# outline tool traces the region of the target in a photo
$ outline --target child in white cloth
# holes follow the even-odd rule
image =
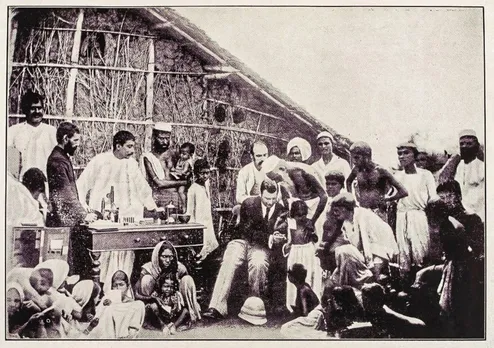
[[[297,263],[304,265],[307,270],[306,282],[314,289],[316,294],[319,294],[321,273],[319,261],[316,257],[315,252],[316,248],[314,243],[317,243],[318,239],[311,221],[307,218],[308,208],[304,201],[299,200],[292,203],[290,213],[291,218],[287,219],[287,230],[288,242],[283,247],[283,256],[288,257],[287,264],[289,270],[292,266]],[[295,302],[297,291],[295,286],[287,279],[287,308],[291,311]]]

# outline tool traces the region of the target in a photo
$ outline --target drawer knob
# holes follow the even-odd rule
[[[167,236],[161,236],[160,239],[162,241],[166,241],[167,240]]]
[[[187,234],[186,233],[183,237],[185,238],[183,239],[189,239],[189,235]]]
[[[133,240],[137,243],[139,243],[141,240],[141,238],[136,238]]]

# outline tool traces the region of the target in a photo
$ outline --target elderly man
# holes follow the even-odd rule
[[[113,190],[115,208],[119,208],[119,216],[133,218],[137,221],[143,218],[144,208],[156,212],[158,208],[152,196],[152,191],[138,167],[137,161],[132,157],[134,153],[135,139],[133,133],[123,130],[116,133],[113,138],[113,151],[106,152],[96,156],[89,162],[77,181],[77,186],[82,204],[86,205],[85,199],[89,192],[89,207],[94,210],[101,210],[102,202]],[[118,270],[131,274],[134,261],[134,253],[130,251],[101,252],[101,278],[105,285],[105,289],[110,289],[112,274]]]
[[[141,169],[147,181],[152,189],[152,195],[158,206],[163,207],[167,205],[171,202],[178,208],[180,204],[177,188],[188,184],[186,180],[174,180],[170,174],[176,163],[178,158],[178,152],[170,148],[172,127],[167,123],[159,122],[154,125],[152,136],[152,147],[151,152],[144,153],[141,158]]]
[[[480,144],[474,130],[463,130],[459,135],[460,154],[453,155],[440,171],[439,183],[455,179],[460,185],[463,198],[463,203],[481,217],[484,222],[485,218],[485,163],[478,158]]]
[[[345,160],[341,158],[333,153],[333,146],[334,140],[332,134],[326,131],[320,132],[317,137],[317,147],[320,157],[321,158],[311,165],[319,172],[322,177],[324,177],[328,171],[334,170],[342,172],[347,179],[350,174],[351,170],[349,163]]]
[[[53,148],[57,145],[56,134],[56,128],[43,122],[43,113],[44,103],[43,98],[40,94],[29,91],[22,96],[21,104],[21,108],[26,117],[26,121],[9,127],[7,134],[7,146],[13,146],[21,152],[22,159],[21,170],[21,176],[30,168],[40,168],[46,176],[46,168],[47,160]]]
[[[68,122],[62,122],[57,129],[57,140],[58,144],[52,150],[47,162],[47,168],[49,193],[52,210],[47,217],[47,226],[54,227],[74,226],[84,221],[91,222],[96,219],[95,214],[89,213],[80,202],[76,184],[76,180],[70,156],[73,156],[79,145],[80,139],[80,132],[78,127],[72,123]]]
[[[257,141],[252,144],[251,150],[252,162],[244,166],[238,173],[236,187],[236,200],[238,204],[241,204],[247,197],[260,195],[260,186],[265,178],[265,174],[261,170],[262,163],[268,156],[268,149],[266,145],[263,141]]]
[[[312,153],[311,146],[308,141],[300,137],[296,137],[291,139],[287,145],[287,158],[289,161],[306,163],[307,160],[311,157]]]
[[[393,235],[391,227],[370,210],[356,207],[356,201],[350,193],[345,192],[334,197],[331,206],[331,217],[339,228],[334,230],[332,235],[327,237],[323,246],[326,251],[335,255],[336,267],[331,278],[338,285],[348,285],[359,288],[365,283],[371,280],[373,275],[379,276],[383,266],[398,255],[398,247]]]
[[[274,230],[275,222],[285,210],[277,201],[278,185],[267,178],[260,184],[260,196],[246,198],[242,203],[240,210],[240,223],[238,227],[238,236],[228,243],[223,257],[223,261],[217,277],[208,311],[203,314],[204,317],[212,319],[221,319],[228,314],[227,303],[235,273],[244,263],[248,264],[250,295],[265,298],[266,290],[268,269],[270,264],[270,244],[274,243],[278,245],[286,240],[285,236]]]

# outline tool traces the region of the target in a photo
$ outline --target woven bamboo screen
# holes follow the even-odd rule
[[[251,105],[252,99],[227,80],[205,80],[204,63],[184,49],[179,42],[152,35],[144,20],[129,9],[23,9],[16,17],[17,26],[13,38],[13,59],[9,90],[9,124],[21,121],[20,98],[29,88],[45,96],[45,118],[56,127],[61,121],[69,119],[78,124],[82,134],[82,143],[74,159],[75,166],[82,169],[93,156],[111,148],[113,134],[120,129],[127,129],[136,135],[136,158],[149,149],[150,123],[158,121],[174,122],[174,144],[179,145],[187,141],[195,144],[197,157],[207,157],[214,167],[217,163],[220,144],[228,144],[230,151],[224,170],[214,172],[211,179],[213,206],[221,207],[234,205],[236,171],[249,160],[248,149],[253,141],[259,139],[266,141],[272,153],[283,154],[287,140],[296,135],[290,124],[277,117],[270,117],[240,105]],[[212,115],[219,104],[226,107],[226,120],[218,123]],[[232,119],[232,112],[241,107],[246,119],[237,125]],[[268,106],[260,105],[257,110],[270,110]]]

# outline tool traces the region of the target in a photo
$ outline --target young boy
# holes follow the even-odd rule
[[[346,182],[348,192],[352,193],[352,183],[357,178],[358,196],[358,202],[361,207],[371,209],[386,222],[388,222],[386,202],[395,201],[408,195],[407,191],[403,185],[395,179],[390,172],[376,164],[372,160],[372,150],[368,144],[364,142],[356,142],[351,146],[350,150],[354,166]],[[391,195],[386,195],[390,188],[394,188],[397,191]]]
[[[179,159],[175,167],[170,172],[171,177],[177,180],[188,180],[192,177],[193,167],[193,160],[192,158],[195,152],[195,146],[188,141],[180,146],[180,150]],[[181,186],[177,189],[181,200],[181,204],[184,208],[186,205],[186,186]]]
[[[211,199],[209,184],[210,167],[208,161],[205,159],[199,159],[195,162],[194,169],[195,182],[190,187],[187,194],[187,212],[190,216],[190,222],[194,222],[202,224],[206,227],[203,238],[203,247],[201,251],[197,256],[199,261],[203,261],[207,255],[217,248],[219,244],[215,235],[212,216]]]
[[[305,282],[307,275],[307,271],[303,264],[295,263],[291,267],[288,271],[288,279],[297,289],[297,293],[296,297],[295,306],[291,306],[296,317],[302,316],[306,317],[319,303],[319,299],[310,286],[310,285]]]

